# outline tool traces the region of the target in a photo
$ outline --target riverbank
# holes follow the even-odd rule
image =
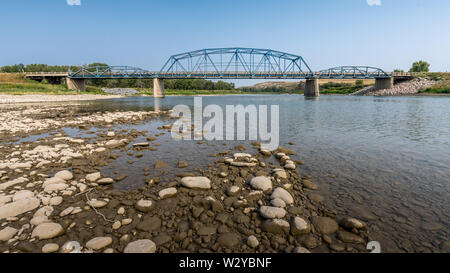
[[[15,95],[8,95],[0,94],[0,104],[28,103],[41,102],[57,102],[78,101],[95,100],[106,99],[119,98],[123,96],[117,95],[105,95],[83,94],[76,94],[70,95],[62,94],[58,95],[50,94],[52,95],[46,94],[37,94]]]
[[[166,179],[168,164],[159,157],[154,165],[147,165],[142,171],[145,175],[135,177],[140,187],[132,190],[121,190],[114,186],[128,177],[117,168],[112,175],[102,172],[103,167],[116,165],[122,158],[128,156],[135,159],[128,161],[129,166],[160,149],[174,144],[164,140],[163,136],[170,133],[171,124],[176,120],[169,111],[103,112],[86,112],[67,105],[63,106],[19,107],[0,112],[1,125],[0,166],[0,252],[68,252],[75,246],[83,252],[229,252],[283,252],[292,253],[319,252],[367,252],[366,245],[371,238],[367,231],[367,224],[348,215],[339,215],[323,205],[323,197],[313,192],[318,188],[312,177],[300,173],[303,160],[290,149],[280,148],[273,152],[261,149],[259,144],[217,147],[217,153],[210,156],[210,166],[186,171],[186,167],[194,163],[188,158],[178,158],[174,179]],[[127,129],[126,125],[133,124],[138,125],[144,122],[161,122],[156,129]],[[35,134],[39,136],[30,141],[17,141]],[[215,144],[198,141],[198,147]],[[70,136],[64,128],[71,128]]]

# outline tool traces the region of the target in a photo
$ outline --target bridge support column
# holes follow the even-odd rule
[[[376,78],[375,81],[375,89],[378,90],[384,89],[388,89],[392,88],[394,84],[393,83],[393,77],[387,77],[385,78]]]
[[[164,98],[165,96],[164,87],[164,83],[163,79],[155,78],[153,80],[153,97],[158,98]]]
[[[306,79],[305,85],[304,96],[307,97],[318,97],[319,95],[319,86],[318,79]]]
[[[85,91],[86,89],[85,79],[78,79],[66,78],[67,87],[70,89],[81,91]]]

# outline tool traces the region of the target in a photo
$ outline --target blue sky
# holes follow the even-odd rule
[[[203,48],[224,47],[251,47],[275,49],[303,56],[313,70],[342,65],[371,65],[390,71],[395,68],[408,69],[413,61],[421,59],[428,61],[433,71],[450,71],[450,0],[382,0],[380,5],[368,5],[367,1],[377,2],[381,0],[278,0],[221,0],[81,0],[81,5],[69,5],[67,0],[1,0],[0,5],[0,30],[2,39],[0,43],[0,66],[17,63],[80,64],[103,62],[113,65],[130,65],[157,71],[170,55]],[[73,3],[79,0],[68,0]]]

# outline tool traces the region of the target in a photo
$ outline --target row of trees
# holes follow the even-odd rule
[[[189,90],[234,90],[235,88],[234,83],[230,83],[222,81],[213,82],[213,81],[201,79],[165,79],[164,84],[166,89]],[[92,86],[112,88],[146,88],[151,89],[153,86],[153,79],[91,79],[93,80],[88,80],[87,84]]]
[[[17,64],[13,65],[0,67],[0,72],[5,73],[13,73],[34,72],[62,72],[67,71],[70,67],[72,71],[76,71],[82,67],[76,66],[58,65],[36,64],[31,64],[27,65],[21,64]]]

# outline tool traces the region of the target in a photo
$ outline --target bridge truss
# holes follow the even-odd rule
[[[68,71],[69,78],[88,79],[111,79],[115,78],[150,79],[155,78],[166,79],[182,79],[193,78],[216,79],[327,79],[366,79],[385,78],[393,76],[379,68],[367,66],[341,66],[313,72],[301,56],[268,49],[244,48],[212,48],[192,51],[171,56],[166,62],[160,71],[149,71],[139,68],[127,66],[107,66],[85,67],[75,72]]]

